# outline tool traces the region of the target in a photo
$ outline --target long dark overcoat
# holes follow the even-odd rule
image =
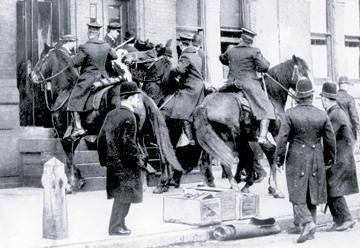
[[[359,192],[358,185],[355,160],[353,153],[353,138],[352,134],[351,125],[345,113],[338,105],[334,105],[334,106],[327,110],[328,115],[331,121],[332,125],[336,138],[336,163],[332,167],[328,179],[328,195],[331,197],[337,197],[357,193]]]
[[[98,153],[101,166],[107,167],[106,191],[109,199],[115,197],[120,198],[122,202],[135,203],[142,202],[143,189],[142,187],[141,170],[143,166],[143,162],[141,153],[136,141],[137,137],[137,127],[135,115],[126,107],[120,106],[108,113],[98,136]]]
[[[269,69],[270,64],[264,57],[259,49],[242,42],[236,46],[229,49],[220,56],[221,63],[229,66],[228,82],[233,82],[237,87],[243,91],[249,103],[254,115],[258,120],[267,119],[275,119],[275,116],[273,106],[262,88],[261,83],[258,79],[256,72],[265,72]]]
[[[173,71],[175,75],[176,74],[180,76],[180,80],[178,90],[174,97],[168,103],[166,106],[167,111],[166,115],[173,119],[178,119],[192,121],[192,115],[197,105],[201,103],[204,97],[204,84],[202,74],[201,72],[202,68],[202,60],[197,51],[195,47],[187,47],[182,53],[179,59],[179,63]]]
[[[335,151],[336,147],[335,140],[335,136],[329,118],[325,112],[315,107],[310,103],[302,103],[297,106],[286,111],[279,133],[276,152],[275,156],[277,164],[283,164],[286,155],[286,173],[287,185],[289,193],[289,200],[294,204],[305,204],[306,200],[307,190],[309,189],[312,204],[316,205],[327,201],[327,195],[326,172],[325,165],[332,165],[335,160]],[[287,143],[289,143],[288,151],[286,153]]]
[[[106,59],[117,59],[117,56],[114,50],[110,48],[108,44],[104,41],[97,38],[94,38],[87,41],[86,43],[79,46],[79,52],[73,57],[71,65],[77,67],[81,66],[80,72],[80,76],[78,81],[74,87],[69,100],[68,107],[68,111],[84,112],[90,110],[86,108],[86,102],[90,94],[90,89],[93,83],[103,77],[108,77],[105,67]]]
[[[356,104],[354,99],[349,93],[344,90],[340,89],[338,92],[337,97],[337,102],[339,106],[343,109],[349,118],[353,135],[353,136],[356,141],[357,137],[357,130],[360,130],[360,122],[358,113],[356,108]]]

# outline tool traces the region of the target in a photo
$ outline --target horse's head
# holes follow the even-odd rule
[[[40,81],[45,79],[45,78],[43,74],[43,70],[48,61],[49,56],[54,48],[44,43],[44,48],[40,55],[39,60],[38,60],[30,74],[30,78],[31,80],[34,84],[38,84],[42,82]]]
[[[290,88],[294,89],[296,88],[296,84],[299,80],[301,78],[308,78],[309,76],[309,68],[307,64],[302,58],[298,57],[295,55],[293,55],[291,61],[290,59],[290,63],[292,67],[292,71],[290,80],[288,80],[290,83]]]

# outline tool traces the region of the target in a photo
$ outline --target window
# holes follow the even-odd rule
[[[351,79],[359,79],[360,74],[359,67],[359,58],[360,54],[359,45],[359,38],[357,37],[352,37],[354,38],[347,37],[345,41],[345,56],[347,64],[346,69],[346,75]]]
[[[97,5],[95,4],[90,4],[90,22],[97,22]]]
[[[206,55],[206,48],[204,45],[204,6],[204,0],[176,0],[176,24],[177,38],[181,32],[185,32],[194,34],[197,33],[201,35],[202,39],[202,43],[201,47],[205,52]],[[205,60],[205,64],[207,67],[207,63]],[[179,50],[178,53],[179,56]],[[205,59],[206,61],[206,56]]]
[[[321,79],[331,78],[332,69],[331,54],[331,34],[327,31],[329,31],[329,24],[327,16],[328,10],[328,0],[310,0],[310,17],[311,43],[312,61],[313,67],[312,69],[314,78]]]
[[[346,0],[345,5],[345,25],[344,29],[345,33],[345,51],[346,65],[346,69],[345,74],[351,79],[355,79],[359,80],[360,75],[360,71],[359,69],[360,65],[359,61],[360,51],[360,25],[359,4],[359,0]]]
[[[220,5],[220,16],[221,48],[221,52],[224,53],[228,48],[230,46],[238,44],[241,36],[242,20],[241,14],[242,10],[241,0],[221,0]],[[228,67],[223,65],[223,79],[227,78],[228,72]]]
[[[121,24],[122,24],[121,10],[121,6],[117,6],[111,5],[109,6],[108,7],[108,21],[109,23],[113,22],[117,22]]]

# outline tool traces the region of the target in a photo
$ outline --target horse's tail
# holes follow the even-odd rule
[[[207,114],[206,107],[202,106],[197,107],[194,113],[194,124],[196,131],[196,136],[198,142],[205,151],[215,158],[220,160],[224,165],[230,168],[238,162],[234,155],[232,151],[226,144],[217,134],[211,125],[208,119]]]
[[[158,108],[153,100],[145,94],[142,94],[145,107],[154,132],[158,143],[161,156],[162,162],[166,162],[170,164],[174,169],[179,171],[183,171],[182,167],[177,158],[170,139],[168,129],[164,118],[162,114]]]

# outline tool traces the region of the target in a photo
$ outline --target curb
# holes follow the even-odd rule
[[[209,227],[200,227],[189,230],[157,234],[131,238],[131,237],[124,238],[116,237],[110,239],[69,244],[64,245],[52,246],[50,247],[88,248],[125,248],[147,248],[166,247],[173,245],[187,244],[197,242],[205,242],[211,240],[210,232],[215,229],[213,225]],[[282,232],[286,232],[286,230],[293,226],[293,215],[287,215],[276,218],[277,222],[281,228]],[[333,220],[329,212],[326,214],[320,213],[318,208],[317,224],[320,229]],[[360,207],[349,208],[354,219],[360,219]],[[45,246],[46,248],[51,246]]]

